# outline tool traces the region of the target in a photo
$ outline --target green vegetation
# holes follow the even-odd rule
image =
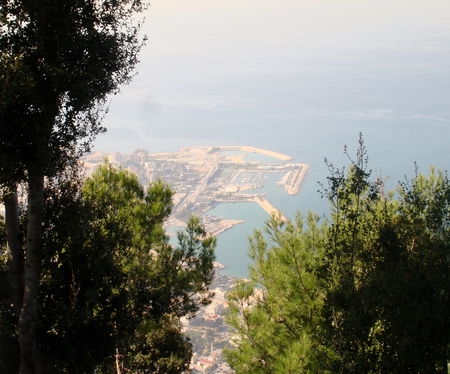
[[[108,96],[130,81],[144,40],[139,38],[140,25],[134,17],[148,6],[147,0],[2,0],[0,12],[0,190],[6,213],[0,220],[0,371],[7,373],[179,373],[187,370],[193,346],[181,331],[180,316],[192,316],[213,297],[208,288],[212,280],[215,238],[209,237],[197,218],[190,217],[191,205],[183,212],[188,228],[178,234],[178,246],[171,246],[162,225],[172,210],[172,190],[160,180],[143,189],[134,175],[105,164],[83,183],[76,166],[80,155],[89,149],[93,138],[104,130],[101,124]],[[329,184],[321,191],[331,204],[330,216],[322,221],[312,213],[287,223],[275,215],[266,225],[267,238],[258,230],[251,239],[251,283],[238,282],[229,299],[228,321],[235,331],[234,347],[225,351],[229,362],[240,373],[447,373],[450,348],[450,182],[447,174],[431,169],[430,176],[417,175],[386,195],[382,181],[370,181],[366,152],[361,138],[358,153],[347,172],[330,164]],[[193,335],[194,344],[207,352],[214,339],[212,328],[203,336]],[[237,164],[228,166],[232,170],[242,167]]]
[[[323,304],[323,297],[315,271],[324,249],[323,240],[325,227],[318,225],[318,217],[310,214],[307,220],[308,229],[304,230],[302,217],[298,214],[296,222],[285,223],[276,215],[267,223],[266,230],[269,235],[269,242],[261,232],[257,231],[251,239],[250,257],[253,261],[250,272],[251,282],[240,281],[228,296],[230,307],[228,322],[237,332],[235,341],[240,349],[227,350],[226,354],[229,364],[240,373],[299,373],[307,371],[320,372],[318,363],[318,343],[313,339],[321,320],[320,312]]]
[[[83,184],[77,169],[78,156],[89,150],[92,140],[102,131],[101,120],[105,112],[108,95],[117,93],[121,85],[129,82],[133,76],[138,54],[145,40],[139,37],[140,25],[135,16],[146,9],[150,2],[137,0],[48,0],[4,0],[0,12],[0,196],[4,202],[6,215],[0,218],[0,371],[20,374],[61,373],[161,372],[178,373],[188,367],[192,346],[181,332],[179,317],[192,315],[212,298],[207,289],[212,279],[215,239],[207,236],[197,217],[190,217],[186,231],[179,233],[176,249],[171,246],[162,226],[172,209],[172,190],[159,181],[150,185],[145,193],[135,176],[105,164]]]
[[[323,186],[323,194],[331,203],[331,215],[320,223],[320,218],[309,212],[305,221],[299,213],[296,222],[285,223],[275,216],[265,226],[267,238],[258,230],[251,239],[250,255],[253,261],[250,283],[239,282],[233,292],[229,294],[230,310],[227,320],[237,334],[234,341],[237,348],[226,350],[227,361],[240,373],[447,373],[450,348],[450,210],[450,182],[447,175],[432,168],[429,176],[420,175],[399,185],[395,193],[384,194],[382,180],[371,182],[365,147],[361,138],[358,153],[347,172],[328,163],[330,171],[327,186]]]
[[[178,233],[178,246],[172,248],[161,225],[171,212],[173,191],[160,181],[150,184],[146,194],[134,175],[104,163],[84,184],[73,173],[47,183],[46,188],[43,252],[39,299],[38,344],[46,350],[46,371],[58,373],[70,373],[153,372],[178,373],[188,368],[193,347],[181,332],[179,317],[194,315],[200,306],[208,303],[213,295],[207,291],[213,276],[215,237],[207,237],[198,219],[193,217],[189,220],[186,231]],[[2,307],[0,332],[2,347],[0,366],[4,372],[17,372],[20,357],[8,289],[1,288]],[[3,260],[1,278],[6,277],[6,264]]]
[[[0,20],[0,185],[6,212],[7,242],[9,257],[8,266],[13,312],[21,355],[19,372],[24,373],[42,373],[46,364],[45,354],[39,342],[39,290],[41,279],[41,267],[43,262],[44,180],[55,176],[64,171],[66,167],[75,164],[80,154],[88,149],[93,138],[103,129],[100,123],[106,108],[105,104],[109,94],[117,93],[121,85],[130,82],[143,41],[139,37],[140,24],[135,21],[135,14],[143,11],[149,3],[138,0],[103,0],[99,1],[81,0],[5,0],[1,3]],[[25,236],[21,235],[20,214],[17,194],[19,185],[26,190],[27,207]]]

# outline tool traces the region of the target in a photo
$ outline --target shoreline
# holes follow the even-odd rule
[[[293,159],[289,156],[278,152],[253,147],[249,146],[218,146],[220,147],[215,147],[221,150],[230,150],[245,151],[253,153],[259,153],[274,157],[284,161],[288,161]]]
[[[205,228],[209,235],[214,236],[216,236],[232,228],[237,225],[244,223],[246,222],[242,220],[237,220],[225,219],[219,222],[219,227],[208,228],[209,225],[205,225]]]
[[[209,151],[213,149],[228,151],[233,150],[245,152],[255,153],[259,153],[274,157],[279,159],[283,161],[287,161],[292,160],[292,157],[281,153],[264,149],[247,146],[202,146],[196,147],[187,147],[179,149],[179,154],[185,153],[189,153],[193,150],[204,150]],[[162,152],[158,154],[163,154]],[[157,153],[153,155],[158,155]],[[153,156],[152,154],[148,156]]]
[[[208,236],[217,236],[222,233],[232,228],[237,225],[241,224],[246,222],[243,220],[223,219],[218,222],[212,223],[208,223],[204,224],[204,226]],[[186,223],[175,218],[171,217],[167,222],[168,225],[181,227],[182,229],[186,228]],[[167,233],[171,236],[175,235],[175,233]]]
[[[286,222],[289,220],[284,216],[282,212],[276,208],[264,197],[260,196],[256,196],[251,200],[256,203],[264,209],[269,215],[270,216],[279,214],[281,219]]]
[[[293,195],[298,194],[300,190],[303,183],[303,181],[310,167],[306,164],[300,164],[302,165],[302,169],[301,170],[298,174],[296,180],[295,180],[293,185],[290,184],[286,184],[285,187],[286,190],[289,195]]]

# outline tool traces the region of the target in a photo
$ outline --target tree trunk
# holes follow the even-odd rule
[[[442,372],[443,374],[447,374],[449,373],[449,369],[448,354],[446,350],[444,348],[443,363]]]
[[[23,252],[20,240],[19,211],[18,204],[17,187],[15,186],[12,192],[5,195],[4,198],[5,211],[8,254],[8,267],[11,290],[11,295],[16,322],[18,324],[22,306],[24,285]]]
[[[44,182],[43,173],[34,173],[29,175],[28,194],[28,203],[26,252],[23,302],[19,322],[19,340],[21,352],[20,374],[37,374],[42,373],[44,364],[43,356],[39,349],[37,341],[38,309],[38,304],[40,273],[41,263],[42,241],[42,225],[44,213],[43,188]]]

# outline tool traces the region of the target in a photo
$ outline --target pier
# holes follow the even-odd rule
[[[255,202],[259,205],[271,216],[275,213],[280,213],[281,219],[284,221],[288,221],[288,219],[268,201],[265,197],[261,196],[255,196],[253,197],[252,197],[251,201]]]

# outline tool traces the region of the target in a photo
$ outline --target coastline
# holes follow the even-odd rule
[[[205,229],[207,230],[209,235],[214,236],[216,236],[233,227],[246,221],[240,220],[223,219],[223,220],[219,222],[219,226],[213,225],[217,227],[212,227],[209,225],[205,225]]]
[[[247,146],[202,146],[198,147],[190,147],[180,148],[179,154],[195,152],[193,153],[199,153],[199,150],[205,150],[208,152],[213,149],[229,151],[240,151],[254,153],[259,153],[274,157],[284,161],[292,160],[292,157],[281,153],[264,149]],[[153,154],[156,155],[161,155],[165,153]]]
[[[249,146],[218,146],[220,147],[215,147],[221,150],[225,150],[229,151],[230,150],[245,151],[253,153],[259,153],[274,157],[284,161],[288,161],[293,159],[289,156],[284,154],[273,151],[253,147]]]
[[[130,155],[123,155],[118,152],[111,154],[97,152],[86,155],[83,159],[88,174],[107,158],[112,165],[126,169],[136,175],[140,183],[144,186],[161,178],[176,192],[173,197],[173,210],[164,225],[169,236],[173,237],[170,242],[175,243],[177,230],[183,231],[186,227],[188,218],[192,213],[201,218],[201,223],[208,235],[219,236],[223,235],[224,240],[232,242],[239,235],[244,244],[246,240],[244,231],[253,229],[254,215],[261,217],[261,222],[266,221],[261,213],[261,207],[269,217],[275,214],[285,222],[291,209],[283,210],[284,196],[280,199],[276,198],[277,194],[288,195],[297,195],[310,168],[308,164],[289,162],[292,158],[278,152],[247,146],[211,146],[209,147],[191,147],[181,148],[178,153],[162,152],[151,154],[145,149],[138,149]],[[230,267],[223,271],[243,275],[247,272],[244,265],[247,261],[241,260],[237,264],[235,258],[241,255],[243,245],[233,245],[232,249],[220,244],[217,247],[227,252],[222,261]],[[250,202],[245,212],[230,213],[227,207],[215,209],[217,205]],[[274,188],[272,183],[284,188],[282,192]],[[267,183],[270,191],[267,197],[264,189]],[[245,224],[232,230],[235,226],[245,222]],[[253,212],[249,216],[246,212]]]
[[[301,164],[302,168],[300,172],[296,176],[294,183],[290,183],[285,185],[286,192],[290,195],[294,195],[300,192],[301,186],[306,175],[310,167],[306,164]]]
[[[208,236],[216,236],[230,229],[239,224],[245,223],[245,221],[243,220],[221,219],[220,221],[212,223],[205,223],[204,225],[207,232]],[[175,218],[171,217],[167,222],[168,225],[176,226],[184,228],[186,227],[186,223]],[[170,234],[174,235],[175,234],[169,233]]]
[[[289,220],[276,208],[264,197],[262,196],[256,196],[251,200],[261,206],[269,215],[270,216],[274,215],[279,214],[282,220],[286,222]]]

